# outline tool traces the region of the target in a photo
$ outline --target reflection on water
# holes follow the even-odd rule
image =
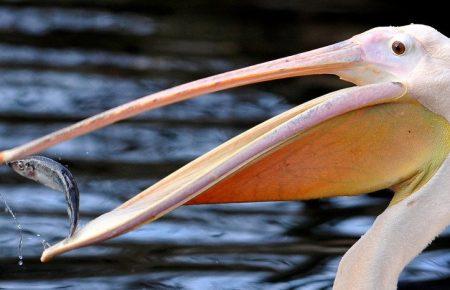
[[[177,1],[120,1],[116,7],[108,1],[97,1],[93,4],[74,1],[45,1],[40,4],[26,5],[26,1],[7,2],[0,7],[0,148],[11,147],[93,114],[136,98],[189,80],[331,43],[378,24],[405,24],[413,20],[393,18],[387,23],[370,15],[385,8],[365,1],[350,1],[342,7],[327,3],[306,5],[290,1],[274,4],[269,1],[242,1],[233,5],[225,1],[197,1],[189,7]],[[53,243],[64,238],[67,228],[64,196],[18,177],[5,167],[0,167],[0,191],[7,199],[23,228],[23,267],[17,266],[17,227],[7,212],[0,214],[0,287],[25,289],[74,287],[96,289],[134,288],[181,289],[329,289],[340,257],[370,225],[387,204],[389,194],[317,201],[224,205],[209,205],[180,208],[166,217],[121,237],[102,244],[72,252],[48,264],[39,263],[43,238]],[[217,93],[148,113],[51,149],[47,154],[66,163],[78,178],[81,194],[81,215],[83,223],[111,209],[182,165],[242,131],[307,99],[346,85],[329,76],[294,80],[285,80]],[[449,232],[446,232],[405,270],[401,279],[400,289],[445,289],[450,276]],[[363,23],[351,14],[363,7],[368,20],[373,19],[373,23]]]

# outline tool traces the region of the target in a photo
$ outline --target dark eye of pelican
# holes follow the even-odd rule
[[[405,44],[399,41],[394,41],[392,44],[392,51],[397,55],[401,55],[405,53],[406,49],[406,48]]]

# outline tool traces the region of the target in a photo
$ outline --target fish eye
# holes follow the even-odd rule
[[[24,168],[24,165],[22,161],[18,161],[17,163],[17,167],[21,170],[25,169]]]
[[[33,165],[27,162],[25,165],[26,170],[29,171],[34,171],[34,169],[35,169]]]
[[[391,46],[393,52],[397,55],[403,55],[406,51],[406,46],[403,42],[399,41],[394,41]]]

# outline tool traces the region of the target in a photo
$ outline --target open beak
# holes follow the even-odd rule
[[[259,82],[305,75],[322,74],[336,74],[340,71],[357,66],[361,60],[361,50],[358,44],[351,39],[339,43],[303,53],[228,72],[184,84],[176,87],[143,97],[99,114],[18,147],[0,152],[0,163],[25,157],[42,151],[52,146],[114,123],[121,120],[126,119],[146,111],[208,93]]]
[[[71,237],[45,250],[41,258],[43,263],[62,253],[118,236],[155,219],[184,204],[285,200],[295,200],[349,194],[360,194],[396,185],[409,178],[429,159],[441,134],[439,128],[421,105],[410,100],[402,101],[407,89],[402,84],[390,82],[346,89],[320,97],[277,116],[243,133],[193,161],[113,210],[95,219],[79,230]],[[253,83],[298,76],[317,74],[338,74],[364,65],[362,51],[358,43],[351,39],[330,46],[202,79],[147,96],[102,113],[29,143],[0,153],[0,161],[4,162],[39,152],[51,146],[84,134],[145,111],[208,93]],[[403,152],[416,152],[415,157]],[[412,117],[404,118],[405,113]]]

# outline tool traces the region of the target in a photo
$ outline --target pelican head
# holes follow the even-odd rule
[[[341,78],[358,85],[363,85],[391,81],[401,82],[407,85],[409,94],[427,105],[431,109],[444,116],[450,117],[450,111],[443,111],[443,102],[450,102],[450,101],[441,97],[443,90],[450,94],[450,85],[447,79],[450,67],[450,42],[448,38],[432,27],[424,25],[414,24],[400,27],[378,27],[353,37],[349,40],[356,43],[361,50],[361,65],[346,69],[337,73]]]
[[[370,30],[337,44],[191,82],[150,95],[112,109],[23,145],[0,153],[0,162],[10,161],[42,151],[49,147],[143,112],[203,94],[263,81],[314,74],[332,74],[357,85],[317,98],[281,114],[239,135],[193,161],[113,210],[93,220],[68,239],[45,250],[41,259],[47,261],[59,254],[117,236],[158,218],[184,204],[192,204],[311,199],[343,195],[356,195],[387,188],[393,189],[394,195],[391,204],[376,220],[372,227],[344,256],[340,264],[335,283],[335,289],[395,289],[398,277],[407,263],[450,223],[450,198],[449,189],[450,161],[447,156],[450,151],[450,60],[449,39],[431,27],[423,25],[408,25],[401,27],[383,27]]]
[[[410,26],[404,27],[383,27],[375,28],[364,33],[352,37],[350,41],[354,43],[360,48],[361,60],[361,64],[360,69],[353,67],[338,74],[348,81],[361,85],[388,81],[402,81],[408,78],[414,71],[421,60],[427,53],[424,49],[419,40],[419,36],[425,33],[428,27],[422,26],[421,32],[411,33],[407,30]],[[435,29],[434,34],[440,35]]]

